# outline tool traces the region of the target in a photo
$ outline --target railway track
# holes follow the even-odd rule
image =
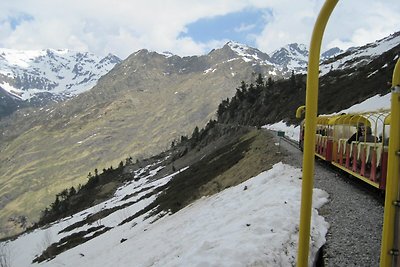
[[[289,144],[293,146],[297,149],[300,150],[299,145],[300,144],[296,141],[292,139],[288,138],[285,136],[280,138]]]
[[[320,252],[320,263],[327,267],[346,266],[379,266],[379,260],[381,239],[383,220],[383,203],[382,199],[373,188],[357,179],[351,179],[345,172],[333,167],[316,157],[314,184],[315,187],[323,190],[329,194],[329,202],[319,209],[319,211],[330,225],[326,238],[326,242],[323,248]],[[298,142],[281,136],[281,144],[282,148],[288,151],[286,163],[301,168],[302,164],[302,153],[298,146]]]

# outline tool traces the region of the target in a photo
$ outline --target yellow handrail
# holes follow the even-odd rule
[[[301,119],[303,115],[305,112],[305,107],[304,105],[299,107],[298,107],[296,111],[296,118]]]
[[[400,75],[400,58],[396,64],[394,69],[392,81],[391,106],[391,116],[390,137],[388,156],[387,178],[386,183],[385,210],[384,208],[384,222],[382,236],[380,266],[383,267],[391,267],[393,259],[393,249],[395,248],[394,239],[396,208],[394,203],[399,201],[399,189],[400,157],[397,153],[400,152]]]
[[[301,196],[300,224],[297,262],[297,266],[302,267],[308,266],[309,245],[310,233],[310,227],[312,203],[313,177],[314,173],[314,156],[315,138],[318,96],[319,68],[320,52],[322,37],[328,20],[338,0],[326,0],[319,14],[313,30],[310,46],[306,92],[306,114],[305,118],[306,122],[304,143],[303,166],[302,191]]]

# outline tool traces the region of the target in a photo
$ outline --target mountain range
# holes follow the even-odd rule
[[[122,61],[117,56],[110,54],[103,58],[87,52],[76,52],[68,50],[56,50],[50,49],[34,51],[24,51],[8,49],[0,49],[0,96],[2,100],[0,112],[0,116],[12,113],[17,107],[42,106],[52,101],[63,101],[91,89],[97,82],[99,78],[110,71],[114,66]],[[269,66],[269,75],[274,78],[287,77],[291,70],[298,72],[304,71],[307,62],[308,52],[305,45],[293,43],[281,48],[269,55],[248,46],[231,41],[226,44],[226,54],[220,58],[213,54],[214,60],[231,60],[240,58],[244,61],[259,65]],[[339,48],[333,48],[322,54],[322,60],[342,52]],[[196,68],[202,68],[206,72],[211,71],[212,66],[218,64],[216,61],[202,66],[196,63]],[[163,53],[167,57],[174,57],[176,61],[178,56],[168,53]],[[180,71],[191,71],[184,68],[187,63],[177,63],[183,66]]]
[[[113,68],[95,81],[88,77],[94,77],[89,70],[80,69],[80,73],[89,75],[80,78],[75,87],[67,88],[70,93],[53,87],[54,83],[40,83],[46,92],[38,95],[31,94],[33,86],[27,85],[17,88],[18,81],[11,72],[2,71],[4,99],[12,99],[17,105],[28,102],[18,99],[27,96],[41,100],[35,107],[18,108],[10,115],[2,117],[0,124],[0,205],[1,209],[0,220],[3,234],[10,234],[16,231],[15,217],[23,218],[24,222],[37,220],[40,210],[49,205],[57,193],[68,187],[86,183],[88,172],[117,166],[120,161],[130,157],[139,160],[169,148],[170,144],[190,134],[195,126],[203,127],[215,114],[221,101],[233,96],[242,81],[254,84],[259,73],[263,78],[277,80],[297,74],[305,73],[307,58],[306,46],[291,44],[269,55],[253,48],[230,41],[222,47],[202,56],[181,57],[169,54],[161,54],[144,49],[137,51],[121,62],[111,56],[106,65]],[[327,58],[321,65],[322,74],[333,79],[343,71],[359,69],[373,61],[382,61],[382,65],[368,72],[369,76],[380,75],[379,71],[390,59],[381,57],[385,52],[399,46],[400,33],[396,33],[386,38],[365,46],[351,49],[334,56],[338,49],[327,51]],[[92,90],[80,89],[85,80],[96,83]],[[284,92],[274,92],[287,98],[298,89],[294,88]],[[58,103],[45,100],[44,96],[59,97],[63,100]],[[270,105],[277,110],[282,108],[271,98]],[[54,63],[50,69],[56,70],[58,65]],[[9,89],[5,84],[17,89]]]
[[[99,57],[93,54],[86,52],[76,52],[68,50],[56,50],[50,49],[33,51],[24,51],[8,49],[0,49],[0,93],[1,98],[0,111],[0,116],[9,114],[16,110],[18,105],[25,106],[42,106],[46,104],[50,101],[62,101],[77,95],[90,89],[96,84],[98,79],[109,71],[113,67],[122,61],[114,55],[110,54],[105,57]]]

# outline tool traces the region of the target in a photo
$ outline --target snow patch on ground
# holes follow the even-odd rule
[[[62,253],[50,261],[42,262],[39,266],[247,266],[294,266],[297,248],[301,183],[301,170],[279,162],[271,170],[261,173],[239,185],[228,189],[209,197],[204,197],[172,215],[168,215],[152,223],[155,217],[145,218],[150,214],[145,214],[131,222],[117,226],[122,217],[131,215],[146,203],[128,207],[129,210],[114,212],[100,222],[115,228],[83,244]],[[40,253],[45,245],[60,239],[66,233],[58,234],[61,229],[87,216],[97,210],[121,204],[123,197],[150,186],[157,187],[169,181],[177,173],[155,181],[149,179],[154,173],[150,173],[148,178],[144,178],[137,183],[131,182],[120,188],[112,199],[52,225],[46,229],[38,229],[31,233],[23,235],[7,244],[13,258],[12,262],[16,266],[37,266],[31,263],[36,254]],[[327,193],[318,189],[314,189],[310,258],[314,258],[316,252],[325,242],[328,224],[318,213],[317,209],[329,200]],[[144,201],[148,204],[154,198]],[[88,225],[75,231],[90,227]]]
[[[300,127],[298,126],[290,125],[288,126],[284,121],[280,121],[280,122],[272,124],[270,124],[262,126],[262,128],[278,132],[279,131],[285,132],[285,136],[293,140],[298,141],[299,139],[300,131]]]

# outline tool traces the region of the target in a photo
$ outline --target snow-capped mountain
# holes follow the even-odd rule
[[[239,60],[251,65],[256,71],[266,77],[270,77],[274,79],[278,79],[288,77],[295,71],[295,73],[305,73],[308,57],[308,52],[306,46],[302,44],[296,44],[296,43],[288,45],[277,50],[270,55],[252,47],[233,41],[231,41],[224,45],[222,49],[218,49],[211,51],[208,55],[213,59],[217,59],[223,62],[230,62]],[[215,70],[212,66],[210,70]],[[218,57],[214,56],[218,53]]]
[[[0,49],[0,91],[18,100],[29,100],[37,103],[48,102],[45,100],[63,100],[91,89],[97,82],[99,78],[108,72],[117,64],[121,62],[119,58],[111,54],[103,58],[87,52],[76,52],[68,50],[52,50],[54,49],[23,51],[8,49]],[[288,77],[293,69],[296,73],[305,71],[308,53],[306,46],[302,44],[290,44],[276,51],[270,55],[259,50],[230,40],[223,48],[211,51],[208,55],[197,57],[189,57],[181,58],[170,53],[158,53],[141,50],[132,55],[139,56],[146,56],[146,53],[157,54],[169,59],[171,67],[183,66],[179,71],[187,72],[193,70],[197,71],[202,68],[204,72],[214,71],[222,64],[237,60],[241,60],[254,66],[260,66],[266,73],[274,78]],[[205,56],[208,64],[203,64]]]
[[[227,54],[232,58],[229,60],[240,59],[246,62],[250,62],[254,65],[267,66],[270,68],[269,74],[274,78],[279,77],[288,77],[293,71],[296,73],[305,73],[307,66],[309,52],[307,46],[303,44],[292,43],[274,51],[270,55],[259,50],[237,42],[230,41],[223,47],[231,52]],[[321,54],[321,63],[344,52],[340,48],[335,47],[326,51]]]
[[[87,52],[76,52],[68,50],[56,50],[50,49],[34,51],[23,51],[8,49],[0,49],[0,88],[6,91],[11,95],[17,98],[24,100],[30,99],[36,97],[40,98],[46,95],[54,98],[63,99],[79,94],[92,88],[97,82],[99,78],[105,74],[121,61],[119,58],[111,54],[103,58]]]
[[[330,49],[329,49],[321,54],[321,60],[324,61],[332,57],[334,57],[339,54],[344,52],[344,51],[337,47],[335,47]]]
[[[377,42],[367,44],[363,46],[350,48],[344,52],[337,55],[328,59],[322,63],[320,67],[321,75],[324,75],[330,71],[334,70],[355,69],[368,64],[381,55],[386,52],[392,49],[400,44],[400,32],[397,32],[387,37],[376,41]],[[382,68],[385,68],[385,63],[383,63]]]
[[[303,44],[292,43],[273,52],[271,58],[274,63],[283,67],[290,70],[299,71],[304,71],[307,65],[308,59],[308,52],[307,47]]]
[[[273,65],[273,61],[272,63],[270,56],[268,54],[264,53],[259,50],[237,42],[236,42],[231,41],[226,44],[235,54],[243,59],[243,60],[247,62],[254,61],[264,62],[264,63]]]
[[[49,49],[37,51],[21,51],[9,49],[0,49],[0,88],[17,99],[24,100],[35,98],[65,99],[91,89],[97,82],[99,78],[108,72],[117,64],[121,62],[119,58],[111,54],[103,58],[87,52],[77,52],[66,50],[55,50]],[[181,57],[167,53],[150,52],[144,49],[132,54],[136,56],[144,56],[148,53],[155,54],[168,58],[171,66],[184,66],[179,70],[186,73],[193,70],[197,71],[201,69],[206,73],[213,72],[222,64],[237,60],[241,60],[247,63],[251,63],[253,67],[261,66],[267,74],[275,78],[288,77],[292,72],[305,74],[308,60],[308,49],[306,45],[293,43],[276,50],[270,55],[259,50],[230,40],[223,48],[212,50],[208,55],[197,57]],[[398,32],[376,42],[361,47],[351,48],[344,52],[336,47],[325,51],[321,56],[321,74],[323,75],[332,70],[350,68],[365,65],[383,52],[388,50],[400,43],[400,33]]]
[[[278,66],[280,66],[290,71],[294,71],[297,73],[305,73],[308,62],[309,51],[306,45],[302,44],[293,43],[285,46],[279,49],[274,51],[271,56],[271,61]],[[320,58],[321,62],[323,62],[328,59],[333,57],[343,52],[344,51],[338,48],[339,47],[334,47],[322,53]]]

